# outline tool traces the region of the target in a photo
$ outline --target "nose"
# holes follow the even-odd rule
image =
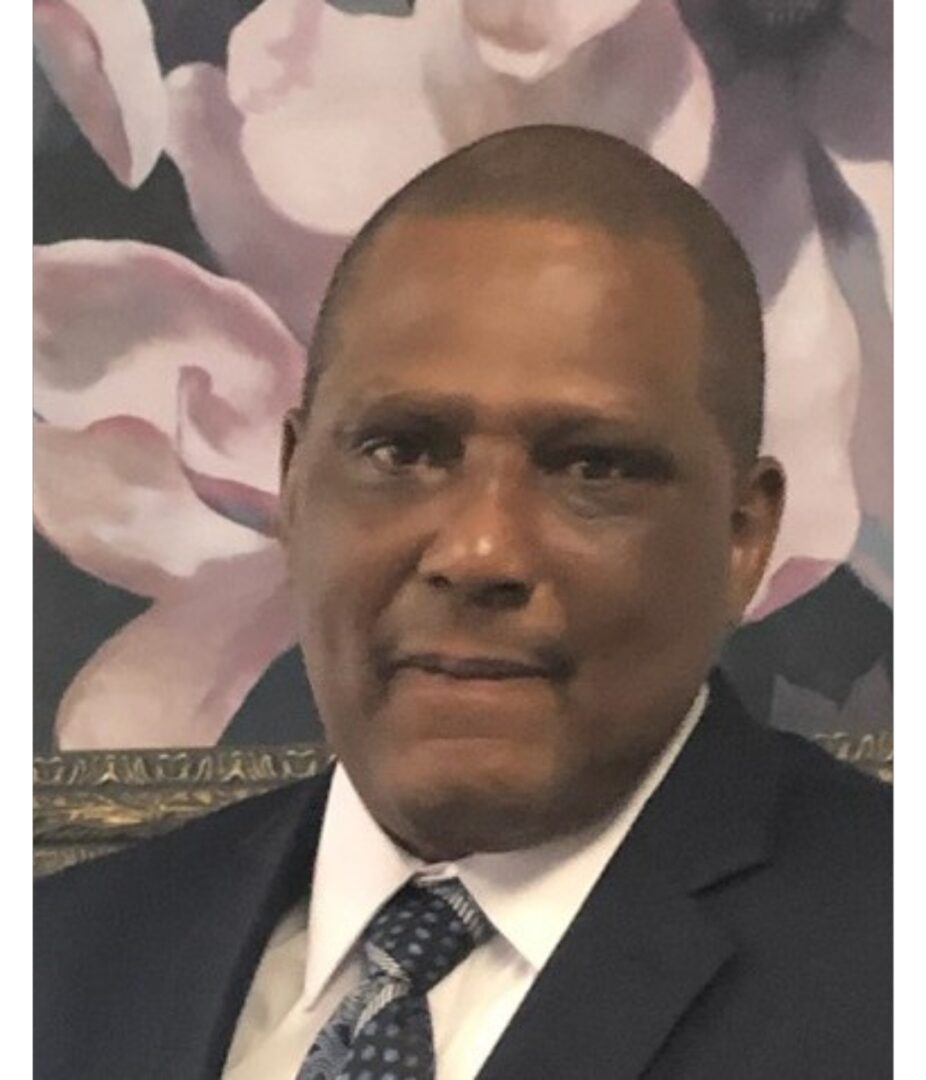
[[[498,470],[462,481],[419,563],[419,573],[430,588],[442,591],[480,608],[512,610],[527,606],[536,588],[535,562],[528,508],[516,477],[501,477]]]

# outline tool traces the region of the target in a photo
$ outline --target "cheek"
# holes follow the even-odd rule
[[[362,682],[377,621],[398,586],[403,572],[401,560],[383,530],[360,528],[343,512],[316,502],[310,520],[295,531],[287,547],[302,644],[313,685],[323,709],[325,699],[335,693],[340,704],[346,695],[359,693],[358,681]]]
[[[572,730],[565,733],[572,770],[590,785],[613,783],[615,770],[632,779],[663,745],[689,707],[712,665],[723,626],[725,573],[723,556],[709,536],[648,530],[608,546],[606,557],[584,566],[575,559],[570,568],[573,602],[570,618],[581,663],[571,691]]]
[[[711,655],[725,618],[729,563],[729,537],[725,534],[721,514],[699,516],[678,512],[660,519],[616,529],[584,554],[575,550],[562,566],[568,578],[562,588],[563,595],[571,598],[570,621],[579,637],[580,651],[604,668],[611,662],[616,677],[626,681],[637,670],[643,671],[652,663],[664,663],[672,654]]]
[[[702,613],[708,616],[712,610],[723,610],[729,567],[729,538],[715,520],[697,521],[689,517],[673,523],[671,527],[655,530],[646,538],[628,571],[639,583],[639,591],[654,615],[679,620],[678,630]]]

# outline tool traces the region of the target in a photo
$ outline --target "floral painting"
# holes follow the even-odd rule
[[[644,148],[706,193],[736,231],[756,269],[766,315],[768,364],[765,446],[789,472],[788,507],[772,565],[745,623],[733,636],[720,660],[759,719],[854,746],[884,744],[891,714],[891,167],[892,4],[888,0],[104,0],[35,0],[35,292],[36,748],[76,749],[215,745],[220,742],[283,742],[320,736],[312,700],[296,651],[282,557],[275,538],[278,439],[282,412],[296,399],[313,322],[327,279],[351,236],[382,201],[424,166],[484,134],[531,122],[565,122],[612,132]]]

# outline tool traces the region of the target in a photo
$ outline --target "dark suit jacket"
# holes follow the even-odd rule
[[[801,1080],[884,1080],[891,1075],[890,791],[802,740],[754,725],[724,684],[715,681],[709,708],[672,770],[609,865],[480,1073],[480,1080],[637,1080]],[[235,1023],[266,939],[280,916],[309,886],[329,779],[326,775],[243,802],[134,849],[65,871],[39,883],[36,904],[36,1077],[43,1080],[210,1080],[219,1077]]]

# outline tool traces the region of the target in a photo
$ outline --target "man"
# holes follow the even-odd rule
[[[281,521],[309,675],[338,765],[330,775],[252,800],[125,853],[44,882],[38,904],[38,1077],[309,1078],[795,1078],[876,1078],[889,1076],[889,797],[884,789],[796,738],[756,727],[710,667],[727,629],[738,621],[763,575],[782,509],[784,480],[777,462],[760,456],[763,351],[759,303],[749,266],[727,228],[696,192],[635,148],[594,132],[546,125],[494,135],[438,163],[397,194],[361,232],[336,273],[317,324],[303,400],[285,420]]]

